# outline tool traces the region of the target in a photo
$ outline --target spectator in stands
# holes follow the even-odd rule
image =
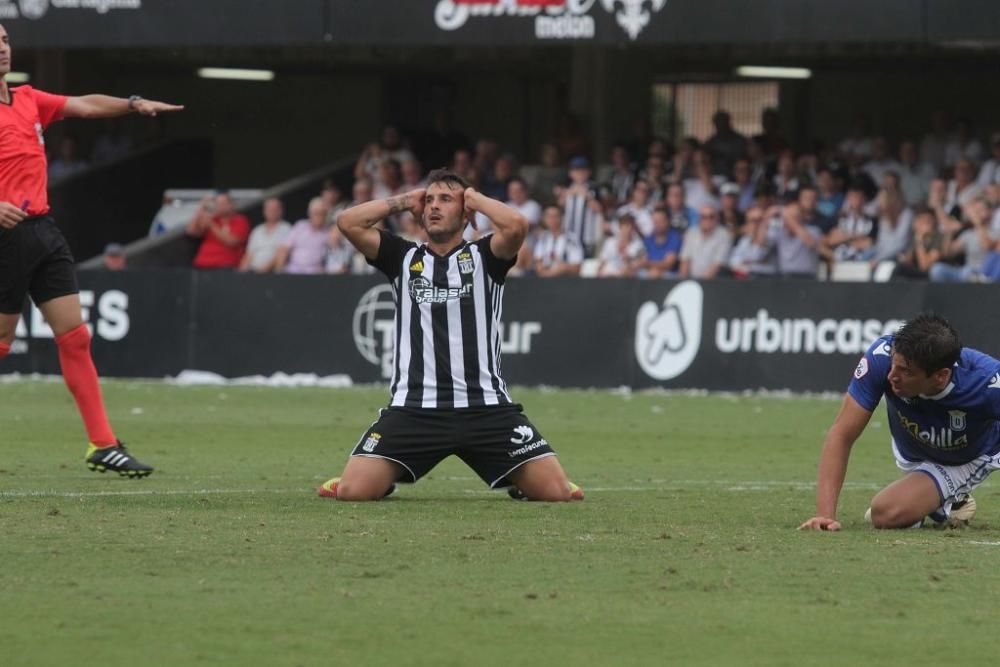
[[[944,205],[945,210],[951,210],[957,207],[961,209],[971,202],[984,194],[984,190],[975,182],[976,172],[973,162],[965,157],[957,161],[954,166],[954,177],[948,182]]]
[[[719,211],[721,224],[732,233],[736,233],[743,225],[744,219],[744,214],[740,208],[739,204],[741,192],[738,184],[731,182],[723,184],[719,189],[721,200],[721,207]]]
[[[554,144],[546,143],[541,146],[540,153],[540,163],[535,171],[533,180],[528,180],[532,193],[533,198],[543,206],[555,203],[557,199],[557,188],[565,184],[567,173],[563,165],[558,151]]]
[[[473,163],[472,153],[468,149],[461,147],[455,151],[452,159],[451,170],[456,173],[462,176],[471,183],[479,184],[479,175]]]
[[[426,180],[424,177],[424,172],[420,162],[415,159],[409,159],[401,163],[402,181],[403,185],[402,189],[407,192],[425,188],[426,184]]]
[[[515,160],[513,156],[509,154],[503,154],[494,161],[492,171],[487,178],[483,181],[480,191],[489,197],[499,201],[503,201],[507,195],[507,186],[510,181],[515,175]]]
[[[704,207],[709,206],[717,209],[720,204],[718,197],[718,190],[725,181],[725,177],[713,175],[711,161],[707,152],[700,148],[694,151],[691,162],[693,177],[683,181],[685,193],[685,204],[695,210],[700,210]]]
[[[948,227],[952,219],[957,220],[961,218],[962,213],[960,207],[953,203],[950,208],[946,208],[946,202],[948,187],[947,181],[941,179],[933,179],[929,185],[927,207],[935,213],[939,229],[943,231]]]
[[[977,179],[977,183],[980,187],[985,188],[996,184],[1000,184],[1000,132],[993,134],[991,138],[991,155],[990,159],[984,162],[981,167]]]
[[[683,234],[690,227],[696,224],[697,220],[697,216],[696,211],[685,205],[684,198],[684,189],[682,185],[678,184],[671,184],[667,190],[665,206],[665,210],[669,221],[672,228],[678,229]]]
[[[874,253],[873,248],[878,230],[877,222],[866,212],[867,204],[864,184],[856,180],[849,187],[844,205],[836,224],[824,237],[823,255],[832,261],[860,261],[869,259]],[[801,211],[797,209],[797,215],[801,216]]]
[[[264,222],[253,229],[250,235],[246,251],[239,265],[239,271],[252,271],[256,273],[271,273],[276,270],[278,250],[286,243],[291,230],[291,225],[283,219],[284,213],[284,206],[279,198],[269,198],[264,202],[263,211]]]
[[[888,171],[892,171],[898,174],[901,168],[901,164],[892,158],[888,141],[884,136],[877,136],[872,140],[871,147],[871,158],[867,161],[862,168],[871,178],[874,183],[881,184],[883,175]]]
[[[802,186],[799,190],[798,201],[804,225],[817,227],[825,234],[831,230],[837,218],[825,218],[819,212],[819,196],[817,188],[808,184]]]
[[[714,279],[724,267],[732,249],[732,237],[729,230],[719,224],[718,210],[711,206],[705,206],[700,210],[698,225],[689,229],[685,234],[680,257],[679,278]]]
[[[938,227],[935,212],[926,207],[921,207],[914,216],[912,226],[913,233],[909,244],[897,258],[897,265],[892,277],[897,278],[926,279],[932,266],[940,260],[943,243],[943,239]]]
[[[530,198],[528,188],[524,180],[518,177],[514,177],[508,182],[507,191],[507,205],[515,209],[525,217],[529,225],[529,230],[534,230],[540,225],[542,216],[542,208],[538,202]]]
[[[610,170],[602,180],[608,183],[615,198],[616,207],[623,205],[629,200],[630,194],[636,181],[635,165],[631,160],[627,149],[622,145],[617,145],[612,148]]]
[[[87,169],[90,165],[78,156],[77,140],[73,137],[66,134],[60,141],[57,156],[49,162],[48,175],[50,183],[56,183]]]
[[[605,239],[599,254],[599,265],[597,273],[598,277],[619,277],[634,276],[640,268],[645,250],[645,246],[637,230],[635,218],[627,212],[618,217],[616,234]]]
[[[987,254],[997,249],[997,242],[1000,237],[1000,230],[991,229],[992,212],[985,198],[977,198],[962,208],[966,225],[953,220],[944,231],[944,240],[942,250],[942,260],[932,265],[929,274],[930,279],[935,282],[984,282],[982,269]],[[948,264],[945,260],[953,260],[964,256],[964,263],[959,266]]]
[[[935,171],[942,168],[945,164],[945,155],[948,145],[953,139],[950,126],[950,120],[947,113],[943,111],[936,111],[931,114],[930,123],[931,129],[929,133],[923,137],[920,147],[920,160],[931,165]]]
[[[349,207],[355,206],[372,200],[374,187],[373,182],[366,176],[356,180],[352,187],[352,200],[348,206]]]
[[[338,216],[349,206],[349,202],[344,198],[341,188],[332,179],[328,179],[324,182],[320,197],[321,196],[326,204],[328,211],[328,225],[333,224]]]
[[[337,225],[332,225],[327,232],[327,245],[324,262],[324,273],[337,275],[350,273],[353,267],[353,262],[356,252],[354,248],[346,239]]]
[[[778,155],[788,147],[788,142],[780,133],[780,115],[776,108],[771,107],[763,110],[761,116],[762,133],[754,136],[753,140],[756,144],[764,161],[768,162],[776,159]]]
[[[797,203],[791,203],[782,208],[774,207],[768,213],[762,229],[766,231],[759,234],[756,241],[762,251],[758,258],[758,263],[765,266],[773,262],[782,277],[815,279],[820,259],[820,247],[823,235],[820,229],[804,222],[801,210]],[[772,224],[770,220],[780,220],[780,224]]]
[[[394,159],[386,159],[379,164],[378,171],[378,177],[375,182],[373,197],[376,199],[383,199],[395,196],[404,192],[404,186],[402,181],[401,164]]]
[[[533,266],[536,274],[540,277],[552,277],[578,275],[584,258],[584,249],[577,236],[565,233],[563,229],[564,212],[557,206],[552,205],[545,208],[543,215],[543,224],[546,231],[541,234],[534,248]]]
[[[127,267],[127,261],[124,247],[118,243],[110,243],[106,245],[103,254],[103,269],[110,271],[124,271]]]
[[[913,211],[906,205],[901,190],[899,176],[893,171],[888,171],[883,174],[882,187],[877,195],[878,229],[871,263],[873,268],[880,262],[893,260],[909,246],[912,230]]]
[[[960,160],[966,160],[974,164],[978,164],[983,160],[984,154],[983,146],[976,137],[970,119],[966,118],[959,118],[955,126],[955,133],[946,146],[944,158],[946,167],[957,166]]]
[[[676,275],[686,227],[679,228],[672,225],[670,214],[666,206],[658,204],[653,213],[653,233],[644,239],[645,251],[645,258],[641,265],[641,275],[653,278],[670,277]],[[680,185],[674,185],[670,187],[680,189]]]
[[[655,154],[649,156],[646,161],[645,166],[639,177],[647,182],[650,187],[650,203],[654,205],[658,204],[666,198],[666,192],[668,185],[668,179],[665,172],[666,164],[664,158]]]
[[[746,156],[747,146],[747,138],[733,129],[730,115],[727,111],[719,110],[714,114],[712,120],[716,131],[705,143],[705,147],[711,157],[711,162],[714,173],[723,174],[730,174],[736,161]]]
[[[326,228],[327,210],[326,205],[322,198],[316,197],[311,200],[308,207],[308,217],[295,224],[284,245],[279,248],[276,261],[279,271],[290,274],[323,274],[325,260],[328,249],[328,232]]]
[[[696,137],[684,137],[680,144],[679,150],[675,153],[671,162],[670,171],[667,180],[672,183],[683,183],[688,180],[697,178],[694,162],[695,154],[701,147]],[[648,156],[662,158],[666,167],[666,161],[665,157],[655,154]]]
[[[617,216],[619,220],[625,215],[629,215],[632,219],[633,223],[641,236],[645,237],[652,233],[652,206],[650,202],[650,184],[643,179],[639,179],[635,183],[628,203],[617,209]]]
[[[842,140],[837,147],[840,158],[852,167],[858,167],[868,160],[873,151],[873,141],[870,135],[871,123],[869,115],[864,112],[860,112],[855,117],[850,135]]]
[[[751,162],[746,158],[740,158],[734,163],[733,170],[733,182],[738,186],[739,190],[738,202],[739,210],[744,212],[754,204],[756,184],[752,178]]]
[[[837,219],[843,206],[845,197],[839,186],[840,182],[833,167],[829,165],[824,165],[818,168],[817,179],[817,198],[816,211],[819,217],[828,221],[828,226]]]
[[[773,179],[773,183],[777,197],[782,201],[787,202],[791,202],[796,200],[798,196],[798,191],[801,186],[801,182],[798,175],[794,153],[790,150],[785,150],[780,153],[777,164],[777,171]]]
[[[239,266],[250,232],[250,224],[245,216],[235,211],[232,199],[227,191],[220,191],[213,197],[207,197],[202,200],[191,221],[186,228],[186,233],[191,237],[203,238],[193,263],[194,268],[207,270],[216,269],[234,269]]]
[[[760,261],[765,253],[761,251],[761,247],[766,245],[767,223],[764,210],[757,206],[751,206],[745,213],[745,222],[737,231],[737,238],[730,255],[728,262],[729,271],[733,277],[742,279],[754,276],[773,275],[777,272],[775,264],[761,264]]]
[[[569,170],[570,181],[568,186],[559,191],[559,202],[565,214],[562,227],[566,234],[575,237],[583,248],[586,257],[593,257],[603,226],[603,208],[600,202],[594,185],[591,181],[591,170],[589,161],[585,157],[577,156],[570,161]]]
[[[396,127],[392,125],[386,125],[382,130],[380,142],[369,144],[362,153],[355,166],[354,175],[356,179],[366,176],[376,181],[379,177],[379,169],[381,164],[388,160],[394,160],[399,164],[414,158],[413,154],[404,144],[404,140]]]
[[[919,155],[916,143],[908,139],[901,142],[899,152],[899,165],[897,169],[900,180],[900,187],[905,203],[909,206],[925,205],[928,193],[929,185],[934,176],[934,169],[929,163],[919,161]]]

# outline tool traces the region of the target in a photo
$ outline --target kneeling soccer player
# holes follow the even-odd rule
[[[974,516],[976,505],[970,493],[1000,466],[1000,360],[962,346],[956,331],[943,317],[923,313],[904,325],[896,334],[879,338],[864,355],[855,371],[839,413],[826,438],[819,465],[816,516],[801,524],[800,529],[838,530],[842,527],[836,516],[838,498],[845,476],[851,447],[864,430],[881,398],[885,396],[893,451],[898,467],[907,474],[875,495],[864,518],[877,528],[903,528],[921,526],[928,517],[937,525],[964,525]]]
[[[395,302],[395,368],[391,386],[391,402],[357,444],[341,476],[328,481],[318,489],[321,496],[354,501],[377,500],[393,492],[395,482],[415,482],[450,454],[458,456],[492,488],[510,487],[512,497],[544,501],[582,500],[582,490],[568,481],[554,451],[511,398],[500,374],[499,330],[505,279],[527,234],[527,221],[519,212],[474,190],[459,175],[442,169],[429,174],[427,187],[392,198],[365,203],[342,212],[337,224],[347,239],[391,281]],[[416,244],[374,227],[384,218],[409,210],[427,233],[428,242]],[[463,231],[477,212],[491,219],[495,232],[471,243],[463,240]]]

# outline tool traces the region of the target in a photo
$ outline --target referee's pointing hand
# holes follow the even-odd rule
[[[16,206],[8,202],[0,202],[0,227],[11,229],[27,217],[27,213]]]

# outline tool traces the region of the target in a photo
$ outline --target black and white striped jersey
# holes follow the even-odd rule
[[[387,276],[392,286],[396,306],[394,363],[390,406],[421,408],[462,408],[513,404],[500,371],[500,326],[505,276],[516,261],[497,258],[490,249],[490,236],[471,242],[463,242],[446,255],[438,256],[424,244],[415,244],[383,230],[377,259],[368,261]]]
[[[569,235],[577,238],[587,254],[592,255],[595,249],[600,233],[600,217],[588,204],[593,196],[581,195],[567,195],[564,206],[563,230]]]

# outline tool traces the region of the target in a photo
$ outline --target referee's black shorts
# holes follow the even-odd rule
[[[20,314],[23,310],[26,296],[30,295],[35,304],[42,304],[55,298],[79,293],[74,267],[75,262],[66,240],[50,216],[37,216],[26,219],[11,229],[0,227],[0,314]]]
[[[512,484],[509,476],[519,467],[533,460],[556,455],[550,445],[523,413],[520,404],[476,408],[448,409],[426,409],[391,407],[381,410],[379,418],[362,437],[352,452],[352,456],[379,458],[395,461],[404,468],[401,482],[416,482],[449,455],[456,455],[474,471],[490,488],[503,488]]]

